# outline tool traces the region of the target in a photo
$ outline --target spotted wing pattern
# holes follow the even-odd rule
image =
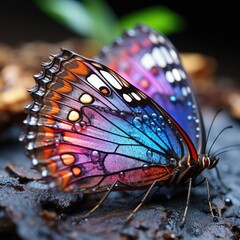
[[[55,181],[51,184],[61,189],[90,192],[95,191],[104,191],[117,180],[135,188],[149,185],[157,178],[162,185],[168,181],[173,174],[177,163],[185,157],[189,161],[197,159],[197,153],[191,141],[182,129],[170,115],[142,92],[130,84],[114,71],[99,63],[85,58],[63,48],[60,53],[51,57],[51,61],[43,64],[41,72],[35,76],[36,86],[30,90],[33,101],[27,108],[28,116],[24,122],[26,130],[24,139],[28,156],[32,159],[33,164],[42,171],[42,175]]]
[[[197,104],[191,84],[183,67],[178,53],[176,49],[166,37],[143,25],[136,26],[136,28],[126,31],[121,38],[116,39],[114,43],[108,47],[104,47],[100,56],[96,58],[99,61],[117,72],[129,82],[153,99],[175,119],[188,135],[199,153],[201,152],[205,141],[205,134],[201,114]]]

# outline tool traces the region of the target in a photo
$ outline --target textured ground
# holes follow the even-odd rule
[[[85,221],[79,223],[80,216],[96,204],[102,195],[89,195],[85,196],[48,191],[43,183],[35,180],[39,178],[37,173],[30,169],[31,165],[29,160],[24,155],[23,146],[16,140],[19,133],[19,128],[13,127],[0,135],[0,239],[20,239],[24,240],[33,239],[43,240],[48,239],[67,239],[72,240],[79,239],[90,240],[111,239],[164,239],[168,240],[175,239],[235,239],[240,239],[240,165],[239,152],[235,151],[221,155],[219,166],[223,182],[231,189],[225,195],[214,170],[210,171],[207,175],[211,183],[211,194],[214,211],[218,217],[218,222],[213,221],[208,211],[206,186],[204,184],[192,191],[191,201],[186,223],[183,229],[178,228],[186,200],[186,189],[177,189],[173,191],[166,189],[155,189],[142,207],[135,215],[131,222],[127,224],[124,220],[140,200],[142,192],[130,192],[112,193],[101,208]],[[213,135],[217,135],[222,128],[229,124],[235,124],[234,129],[225,133],[216,144],[215,149],[231,144],[240,143],[240,125],[232,120],[227,114],[221,114],[214,125]],[[204,111],[206,122],[210,123],[212,112]],[[211,141],[215,138],[212,136]]]

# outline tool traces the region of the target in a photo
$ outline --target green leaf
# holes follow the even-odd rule
[[[150,7],[145,9],[130,13],[130,14],[126,15],[120,19],[119,27],[117,30],[117,34],[118,34],[124,30],[127,29],[134,27],[137,24],[145,24],[167,35],[171,34],[172,33],[178,32],[183,30],[185,23],[183,18],[179,15],[168,8],[164,6],[157,5],[157,6]]]
[[[131,28],[137,24],[145,24],[166,34],[172,34],[170,33],[181,31],[184,26],[184,20],[180,15],[163,6],[155,6],[137,11],[129,14],[123,17],[118,21],[114,13],[104,0],[84,0],[80,1],[72,0],[35,0],[35,2],[38,6],[42,10],[57,21],[61,23],[81,36],[85,36],[98,41],[101,45],[109,43],[116,37],[121,35],[123,30]]]
[[[106,44],[111,42],[113,40],[116,27],[118,23],[118,21],[114,13],[110,7],[106,4],[105,0],[94,0],[96,1],[90,0],[84,0],[83,2],[85,6],[92,18],[93,23],[93,30],[92,37],[97,40],[100,40],[102,44]]]
[[[77,33],[81,35],[83,35],[87,36],[91,34],[93,27],[93,23],[91,17],[91,16],[84,6],[84,5],[79,2],[72,0],[35,0],[36,3],[39,7],[41,9],[56,20],[57,21],[65,25]]]
[[[73,0],[35,0],[35,1],[39,8],[57,21],[66,26],[81,36],[85,36],[100,41],[102,44],[108,42],[113,39],[112,33],[115,28],[116,20],[114,15],[111,9],[106,5],[104,0],[98,0],[94,1],[90,0],[86,0],[81,2]]]

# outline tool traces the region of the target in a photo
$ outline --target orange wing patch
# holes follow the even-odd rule
[[[56,162],[55,162],[51,160],[46,160],[47,167],[50,172],[53,173],[57,171],[57,167]]]
[[[78,61],[75,62],[76,66],[77,64],[76,68],[71,68],[70,71],[75,74],[82,75],[86,76],[89,72],[89,70],[86,65],[82,63],[82,62],[78,60]]]
[[[75,75],[68,71],[64,77],[65,80],[74,81],[72,82],[76,81],[77,77]]]
[[[60,189],[64,189],[66,187],[70,180],[72,175],[72,173],[68,171],[64,170],[62,171],[60,171],[55,174],[54,174],[58,182],[59,187]]]
[[[58,114],[60,110],[58,104],[56,102],[52,101],[50,101],[50,102],[52,106],[52,107],[48,112],[48,114],[53,115],[54,115]]]
[[[62,81],[64,86],[60,88],[57,89],[58,92],[63,93],[68,93],[72,91],[73,90],[71,85],[66,81],[62,80],[64,81]]]

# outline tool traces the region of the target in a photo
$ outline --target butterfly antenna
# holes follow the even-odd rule
[[[213,124],[215,121],[217,117],[223,110],[224,109],[219,109],[215,114],[210,125],[209,129],[207,134],[206,141],[204,148],[204,154],[206,151],[206,149],[210,134],[210,133],[212,129]]]
[[[234,150],[240,150],[240,145],[240,144],[231,144],[233,145],[229,145],[215,151],[212,155],[214,158],[220,154],[223,153],[223,149],[225,153],[225,150],[231,151]],[[239,147],[238,149],[228,149],[232,147]]]
[[[226,127],[221,130],[211,145],[208,151],[208,157],[210,153],[212,148],[217,140],[223,132],[227,130],[228,129],[230,129],[234,127],[230,125]]]
[[[226,189],[225,190],[229,191],[230,189],[230,187],[229,189],[223,181],[219,171],[218,166],[215,166],[215,170],[217,175],[217,177],[220,182],[221,186],[222,186]]]
[[[240,144],[231,144],[233,145],[226,146],[220,149],[219,149],[212,154],[213,158],[216,159],[217,157],[218,156],[224,153],[237,150],[239,151],[240,150],[239,148],[237,149],[230,149],[228,148],[235,147],[240,147]],[[216,165],[214,169],[215,169],[217,176],[217,177],[220,182],[222,187],[226,189],[225,190],[229,191],[230,189],[230,188],[226,186],[226,185],[223,181],[222,179],[217,165]]]

